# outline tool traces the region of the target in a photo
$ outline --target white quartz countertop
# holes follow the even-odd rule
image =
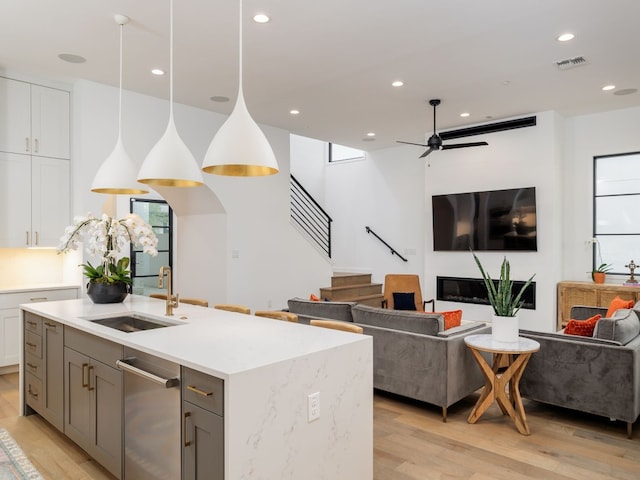
[[[80,288],[81,286],[77,284],[46,283],[28,284],[17,284],[8,282],[4,282],[0,283],[0,293],[15,293],[26,292],[36,290],[56,290],[74,288]]]
[[[57,321],[63,324],[120,344],[137,349],[226,380],[232,376],[273,364],[353,343],[371,341],[371,337],[339,331],[208,308],[184,304],[175,309],[173,317],[165,317],[165,301],[142,296],[130,295],[123,303],[109,304],[93,304],[89,298],[59,301],[23,304],[22,309]],[[129,333],[94,323],[85,318],[100,318],[121,313],[128,314],[134,312],[177,324],[168,327]]]

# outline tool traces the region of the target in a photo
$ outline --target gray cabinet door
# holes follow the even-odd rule
[[[43,321],[43,339],[42,343],[44,364],[43,365],[44,372],[43,385],[43,410],[40,412],[42,416],[59,430],[63,432],[64,416],[64,356],[63,333],[63,325],[59,323],[45,318]]]
[[[183,480],[224,480],[224,459],[223,418],[218,415],[203,409],[189,402],[183,401],[182,407],[183,411]]]
[[[74,350],[64,347],[64,362],[65,410],[64,433],[82,448],[88,451],[91,447],[91,428],[92,424],[91,393],[88,388],[88,383],[90,358]]]
[[[70,348],[64,347],[65,407],[65,434],[119,479],[122,474],[122,373],[118,370]]]

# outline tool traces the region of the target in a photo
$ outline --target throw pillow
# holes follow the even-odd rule
[[[576,335],[581,336],[592,337],[597,323],[602,316],[599,313],[583,321],[571,319],[568,323],[564,330],[564,334]]]
[[[402,293],[404,292],[393,292],[394,310],[409,310],[416,311],[415,296],[414,292]]]
[[[446,330],[451,328],[456,327],[461,325],[462,314],[462,310],[453,310],[455,311],[435,312],[443,315],[444,319],[444,329]]]
[[[314,301],[318,301],[321,299],[315,295],[316,294],[312,294],[314,293],[310,294],[310,296],[309,300]]]
[[[617,309],[629,309],[633,308],[634,304],[634,300],[624,300],[617,296],[610,302],[605,318],[611,318]]]

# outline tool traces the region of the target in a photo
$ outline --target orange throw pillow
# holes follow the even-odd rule
[[[312,301],[320,301],[320,298],[316,296],[316,295],[312,293],[311,295],[310,293],[310,298],[308,298]]]
[[[565,328],[564,333],[566,334],[582,336],[591,337],[593,336],[594,330],[597,322],[602,316],[598,314],[583,321],[571,319]]]
[[[606,318],[610,318],[616,310],[621,309],[631,309],[634,305],[634,301],[632,300],[627,301],[622,299],[617,295],[611,302],[609,306],[606,314]]]
[[[461,325],[462,314],[462,310],[453,310],[455,311],[435,312],[433,313],[438,313],[443,315],[444,319],[444,329],[446,330],[451,328],[456,327]]]

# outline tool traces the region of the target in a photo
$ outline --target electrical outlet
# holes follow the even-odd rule
[[[320,417],[320,391],[312,394],[308,395],[308,421],[309,423],[316,420]]]

